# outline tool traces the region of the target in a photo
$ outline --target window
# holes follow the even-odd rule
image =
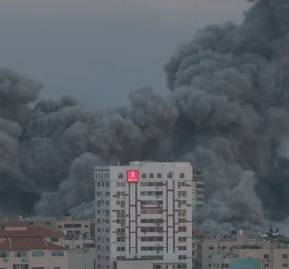
[[[147,237],[141,237],[141,241],[144,242],[154,242],[158,241],[159,242],[163,241],[163,237],[158,236],[160,237],[149,236]]]
[[[179,200],[178,203],[178,207],[181,207],[186,206],[186,200]]]
[[[187,237],[179,237],[178,240],[180,242],[186,242],[187,241]]]
[[[152,178],[150,179],[154,178],[154,174],[152,173],[150,173],[149,176],[149,178]]]
[[[163,192],[161,191],[141,191],[141,196],[157,196],[155,197],[163,195]]]
[[[163,249],[163,247],[161,246],[142,246],[141,249],[143,251],[162,251]]]
[[[288,259],[288,254],[282,254],[282,258],[284,259]]]
[[[5,258],[9,257],[9,252],[1,251],[0,254],[0,258]]]
[[[117,242],[125,242],[125,237],[117,237]]]
[[[178,198],[183,198],[181,197],[185,198],[186,196],[186,191],[178,191]]]
[[[43,257],[44,255],[44,251],[33,251],[32,253],[32,257]]]
[[[179,226],[178,229],[179,232],[186,232],[187,228],[186,230],[186,226]]]
[[[28,264],[13,264],[13,269],[28,269],[28,267],[29,269]]]
[[[162,177],[161,173],[157,173],[157,178],[160,178],[158,179],[162,178]]]
[[[54,251],[50,254],[55,257],[56,256],[64,256],[64,252],[62,251]]]
[[[187,212],[186,209],[180,209],[178,212],[178,216],[181,217],[185,217]]]
[[[141,181],[141,186],[152,187],[159,187],[163,186],[163,183],[159,181],[143,181],[142,183]]]
[[[185,178],[185,174],[184,173],[180,173],[180,178],[184,179]]]
[[[146,174],[144,173],[142,173],[141,176],[141,178],[146,178]]]
[[[17,258],[22,257],[27,257],[27,252],[21,251],[19,252],[15,252],[15,257],[19,257]]]
[[[123,174],[121,173],[119,173],[118,178],[121,179],[123,178]]]
[[[149,214],[147,215],[156,214],[162,214],[163,212],[163,210],[161,209],[141,209],[141,214]]]
[[[32,269],[46,269],[43,267],[32,267]]]
[[[167,174],[167,178],[172,179],[173,178],[173,174],[174,173],[170,172]]]
[[[148,232],[161,232],[163,231],[163,227],[141,227],[141,232],[145,233]]]

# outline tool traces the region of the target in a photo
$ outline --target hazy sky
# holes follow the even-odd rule
[[[157,91],[165,92],[165,79],[163,71],[163,67],[179,44],[190,40],[195,30],[209,23],[221,23],[228,20],[240,22],[248,5],[245,0],[0,0],[0,66],[14,69],[43,83],[44,87],[42,96],[56,98],[62,95],[73,95],[90,108],[102,108],[126,104],[129,92],[142,86],[153,86]]]

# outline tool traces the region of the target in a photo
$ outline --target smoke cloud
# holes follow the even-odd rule
[[[163,98],[148,87],[131,93],[129,107],[94,113],[88,111],[72,98],[64,97],[57,101],[37,99],[41,85],[7,70],[0,71],[0,200],[6,201],[1,203],[0,213],[36,212],[41,215],[60,215],[68,211],[79,217],[93,215],[93,167],[97,165],[146,159],[166,161],[172,148],[176,160],[191,161],[195,167],[204,169],[205,173],[208,202],[197,218],[205,229],[217,230],[234,225],[252,226],[261,225],[266,219],[281,220],[288,217],[289,207],[289,111],[289,4],[287,0],[258,0],[253,3],[241,26],[230,23],[209,26],[198,32],[192,41],[181,46],[165,67],[167,77],[168,95]]]

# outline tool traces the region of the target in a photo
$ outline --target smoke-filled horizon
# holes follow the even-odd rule
[[[92,215],[94,194],[93,167],[98,165],[147,159],[158,161],[166,160],[172,144],[175,160],[191,161],[194,166],[205,170],[208,202],[198,217],[204,228],[211,228],[213,224],[236,225],[246,227],[262,225],[265,220],[285,220],[289,214],[289,122],[288,118],[289,112],[289,4],[287,0],[257,0],[253,5],[240,26],[230,23],[209,26],[197,33],[193,40],[181,47],[169,61],[165,67],[169,92],[164,98],[148,87],[131,93],[129,106],[95,113],[87,111],[73,98],[63,98],[58,101],[38,100],[41,85],[7,70],[0,71],[0,156],[1,160],[0,171],[0,214],[34,212],[40,215],[60,215],[68,211],[78,217]]]

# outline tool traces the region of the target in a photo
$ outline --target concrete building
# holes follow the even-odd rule
[[[68,215],[63,217],[62,219],[57,219],[54,217],[20,217],[19,220],[31,226],[38,226],[45,227],[60,231],[64,237],[64,246],[70,249],[86,249],[95,248],[95,239],[94,241],[95,233],[95,226],[94,219],[77,220]]]
[[[243,269],[251,268],[256,269],[260,268],[265,269],[284,269],[289,267],[289,239],[276,233],[269,232],[265,237],[256,236],[256,239],[249,239],[242,234],[238,234],[229,239],[229,238],[222,240],[204,240],[202,243],[202,269],[222,268]],[[250,267],[251,264],[254,267]]]
[[[256,239],[247,238],[241,231],[237,233],[233,233],[231,237],[222,239],[221,240],[217,239],[206,239],[202,241],[201,246],[201,269],[224,268],[228,268],[230,263],[235,259],[239,257],[237,250],[244,248],[257,248],[260,242]]]
[[[67,269],[67,249],[61,245],[62,241],[62,235],[59,233],[52,230],[41,227],[32,227],[22,223],[13,221],[14,222],[3,223],[0,232],[0,269]]]
[[[75,220],[70,217],[71,216],[67,216],[60,220],[56,221],[56,228],[64,234],[64,244],[67,248],[72,249],[86,249],[95,248],[95,239],[94,241],[95,229],[94,220]]]
[[[96,269],[122,269],[139,268],[144,269],[179,268],[192,269],[192,233],[193,205],[197,205],[197,189],[196,181],[193,176],[193,168],[190,163],[172,162],[132,162],[128,165],[123,166],[95,167],[96,198]]]
[[[198,229],[193,229],[192,232],[192,237],[193,235],[192,242],[192,267],[195,269],[202,269],[202,267],[201,260],[202,262],[201,255],[202,241],[204,240],[204,236],[200,230]]]
[[[56,227],[56,218],[54,217],[38,217],[34,216],[32,217],[19,217],[19,219],[20,221],[25,223],[29,225],[30,226],[40,226],[55,229]]]

